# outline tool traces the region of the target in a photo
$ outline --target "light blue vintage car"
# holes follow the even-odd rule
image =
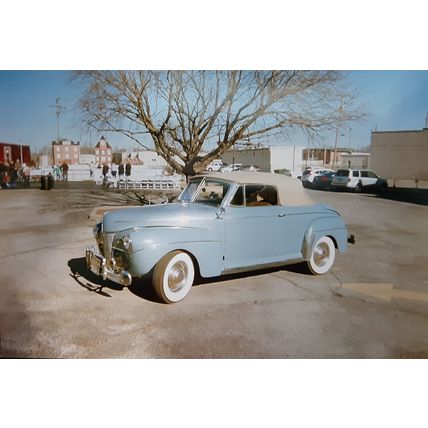
[[[192,178],[175,203],[122,209],[105,214],[102,221],[95,226],[94,233],[99,248],[91,247],[86,250],[87,267],[96,274],[128,287],[133,279],[151,273],[154,288],[161,299],[167,303],[179,302],[188,294],[197,273],[204,277],[213,277],[230,273],[247,271],[305,261],[313,274],[325,274],[334,263],[336,250],[342,254],[347,248],[347,229],[340,215],[331,207],[313,202],[299,180],[278,174],[246,172],[212,173]]]

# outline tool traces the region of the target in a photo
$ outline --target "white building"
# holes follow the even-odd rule
[[[301,173],[302,165],[302,159],[303,147],[299,146],[274,146],[272,147],[250,148],[235,148],[225,153],[222,158],[223,162],[228,163],[226,164],[238,163],[245,165],[253,165],[259,167],[262,172],[273,172],[276,170],[287,170],[293,173]]]
[[[84,165],[88,165],[92,163],[96,164],[96,155],[92,154],[80,154],[79,160],[79,164]]]
[[[139,151],[128,152],[122,153],[122,162],[125,163],[130,160],[132,164],[138,165],[142,165],[148,168],[163,168],[168,164],[165,160],[154,151],[148,150],[143,150]]]

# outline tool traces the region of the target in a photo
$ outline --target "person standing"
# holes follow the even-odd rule
[[[24,187],[30,187],[30,177],[31,171],[29,167],[29,166],[24,163],[23,166],[24,167],[23,172],[23,177]]]
[[[108,172],[109,170],[109,168],[107,164],[105,162],[102,168],[102,173],[105,181]]]
[[[118,168],[114,161],[111,165],[111,173],[113,178],[116,178],[117,173],[118,169]]]
[[[59,165],[55,165],[53,169],[54,177],[56,180],[60,180],[61,176],[61,167]]]
[[[118,169],[119,179],[121,179],[123,177],[124,173],[124,166],[122,162],[119,165]]]
[[[131,163],[128,161],[125,168],[125,173],[127,178],[129,178],[131,174]]]
[[[93,178],[94,168],[94,163],[92,162],[89,164],[90,178]]]
[[[68,164],[64,161],[61,167],[62,173],[62,177],[63,181],[68,181],[68,168],[69,170]]]

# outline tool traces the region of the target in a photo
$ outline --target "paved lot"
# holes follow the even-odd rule
[[[129,192],[128,197],[102,191],[92,186],[76,188],[71,187],[43,192],[37,189],[0,191],[0,327],[2,356],[77,358],[81,357],[120,358],[146,357],[157,358],[255,358],[428,357],[428,278],[427,274],[428,206],[377,198],[372,195],[308,191],[315,200],[332,204],[342,215],[358,242],[344,255],[338,256],[332,272],[320,277],[309,276],[300,266],[207,280],[195,285],[186,300],[174,305],[159,304],[149,285],[140,282],[128,290],[110,282],[104,283],[86,271],[83,250],[92,242],[92,221],[87,220],[94,207],[107,204],[137,204],[139,199]]]

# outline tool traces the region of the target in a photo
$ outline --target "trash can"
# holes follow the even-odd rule
[[[41,179],[41,190],[50,190],[49,185],[49,181],[48,176],[42,176]]]
[[[55,181],[53,176],[50,173],[48,176],[48,190],[52,189],[54,186],[54,181]]]

